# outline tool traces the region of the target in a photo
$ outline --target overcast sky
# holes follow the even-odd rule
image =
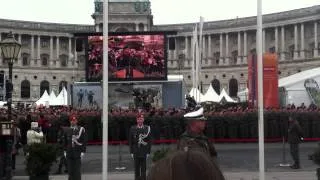
[[[169,24],[195,22],[199,22],[199,16],[203,16],[205,21],[210,21],[228,19],[232,19],[238,17],[256,16],[256,0],[151,0],[151,6],[154,17],[154,24]],[[94,0],[9,0],[1,2],[0,10],[0,18],[32,21],[51,22],[63,23],[82,24],[93,24],[93,20],[91,16],[94,11]],[[263,0],[263,14],[289,10],[312,6],[316,5],[320,5],[320,0]]]

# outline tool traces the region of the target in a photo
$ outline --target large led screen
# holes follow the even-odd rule
[[[108,76],[110,81],[135,80],[165,80],[167,76],[165,44],[165,34],[128,34],[108,35]],[[102,67],[103,55],[103,37],[94,35],[92,36],[88,36],[87,57],[87,81],[102,81],[102,73],[103,65]]]

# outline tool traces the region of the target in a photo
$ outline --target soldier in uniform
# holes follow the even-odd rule
[[[300,169],[300,165],[299,150],[299,143],[303,140],[303,136],[302,129],[297,120],[296,121],[293,117],[289,117],[289,121],[288,136],[288,142],[290,145],[290,150],[293,161],[294,159],[294,164],[291,166],[289,166],[293,169]]]
[[[202,107],[192,112],[188,113],[184,115],[184,116],[187,121],[187,126],[185,132],[181,135],[179,140],[177,144],[177,149],[185,151],[194,150],[203,152],[208,155],[212,158],[213,162],[216,162],[217,154],[217,153],[213,144],[209,142],[208,138],[203,134],[206,124],[206,119],[203,114],[204,109]]]
[[[150,153],[151,147],[151,130],[150,126],[144,125],[144,114],[142,113],[138,113],[136,120],[137,124],[131,127],[129,136],[129,140],[130,151],[131,155],[134,160],[135,178],[135,180],[146,180],[146,160],[148,157]]]
[[[86,151],[86,144],[87,140],[86,135],[86,131],[84,127],[78,125],[78,120],[76,116],[77,115],[71,115],[70,118],[70,124],[71,124],[70,128],[67,128],[65,134],[64,146],[65,148],[64,154],[67,160],[68,168],[68,180],[81,180],[81,161],[83,158]]]

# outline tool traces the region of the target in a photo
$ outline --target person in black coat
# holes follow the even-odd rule
[[[141,113],[139,113],[136,118],[136,120],[137,124],[131,127],[128,141],[129,141],[130,152],[133,159],[134,159],[135,179],[136,180],[146,180],[146,160],[148,157],[150,153],[151,149],[151,130],[150,126],[144,125],[144,115]]]
[[[299,150],[299,144],[303,139],[303,134],[302,129],[297,120],[290,116],[289,119],[288,138],[288,142],[290,145],[290,151],[294,164],[290,167],[293,169],[300,169],[300,165]]]

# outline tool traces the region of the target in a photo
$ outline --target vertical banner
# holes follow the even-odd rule
[[[267,108],[278,108],[279,106],[279,101],[278,78],[278,66],[277,55],[273,53],[265,53],[263,56],[263,87],[264,95],[263,93],[264,101],[264,107]],[[249,107],[257,107],[257,97],[258,93],[257,86],[257,56],[254,54],[250,54],[248,57],[248,91],[249,89],[248,101]]]
[[[257,56],[254,54],[250,53],[248,56],[248,61],[247,59],[248,67],[248,104],[250,108],[256,107],[257,103]]]
[[[264,107],[267,108],[279,108],[279,100],[278,81],[278,66],[277,55],[274,53],[265,53],[263,56],[263,81],[264,101]]]

